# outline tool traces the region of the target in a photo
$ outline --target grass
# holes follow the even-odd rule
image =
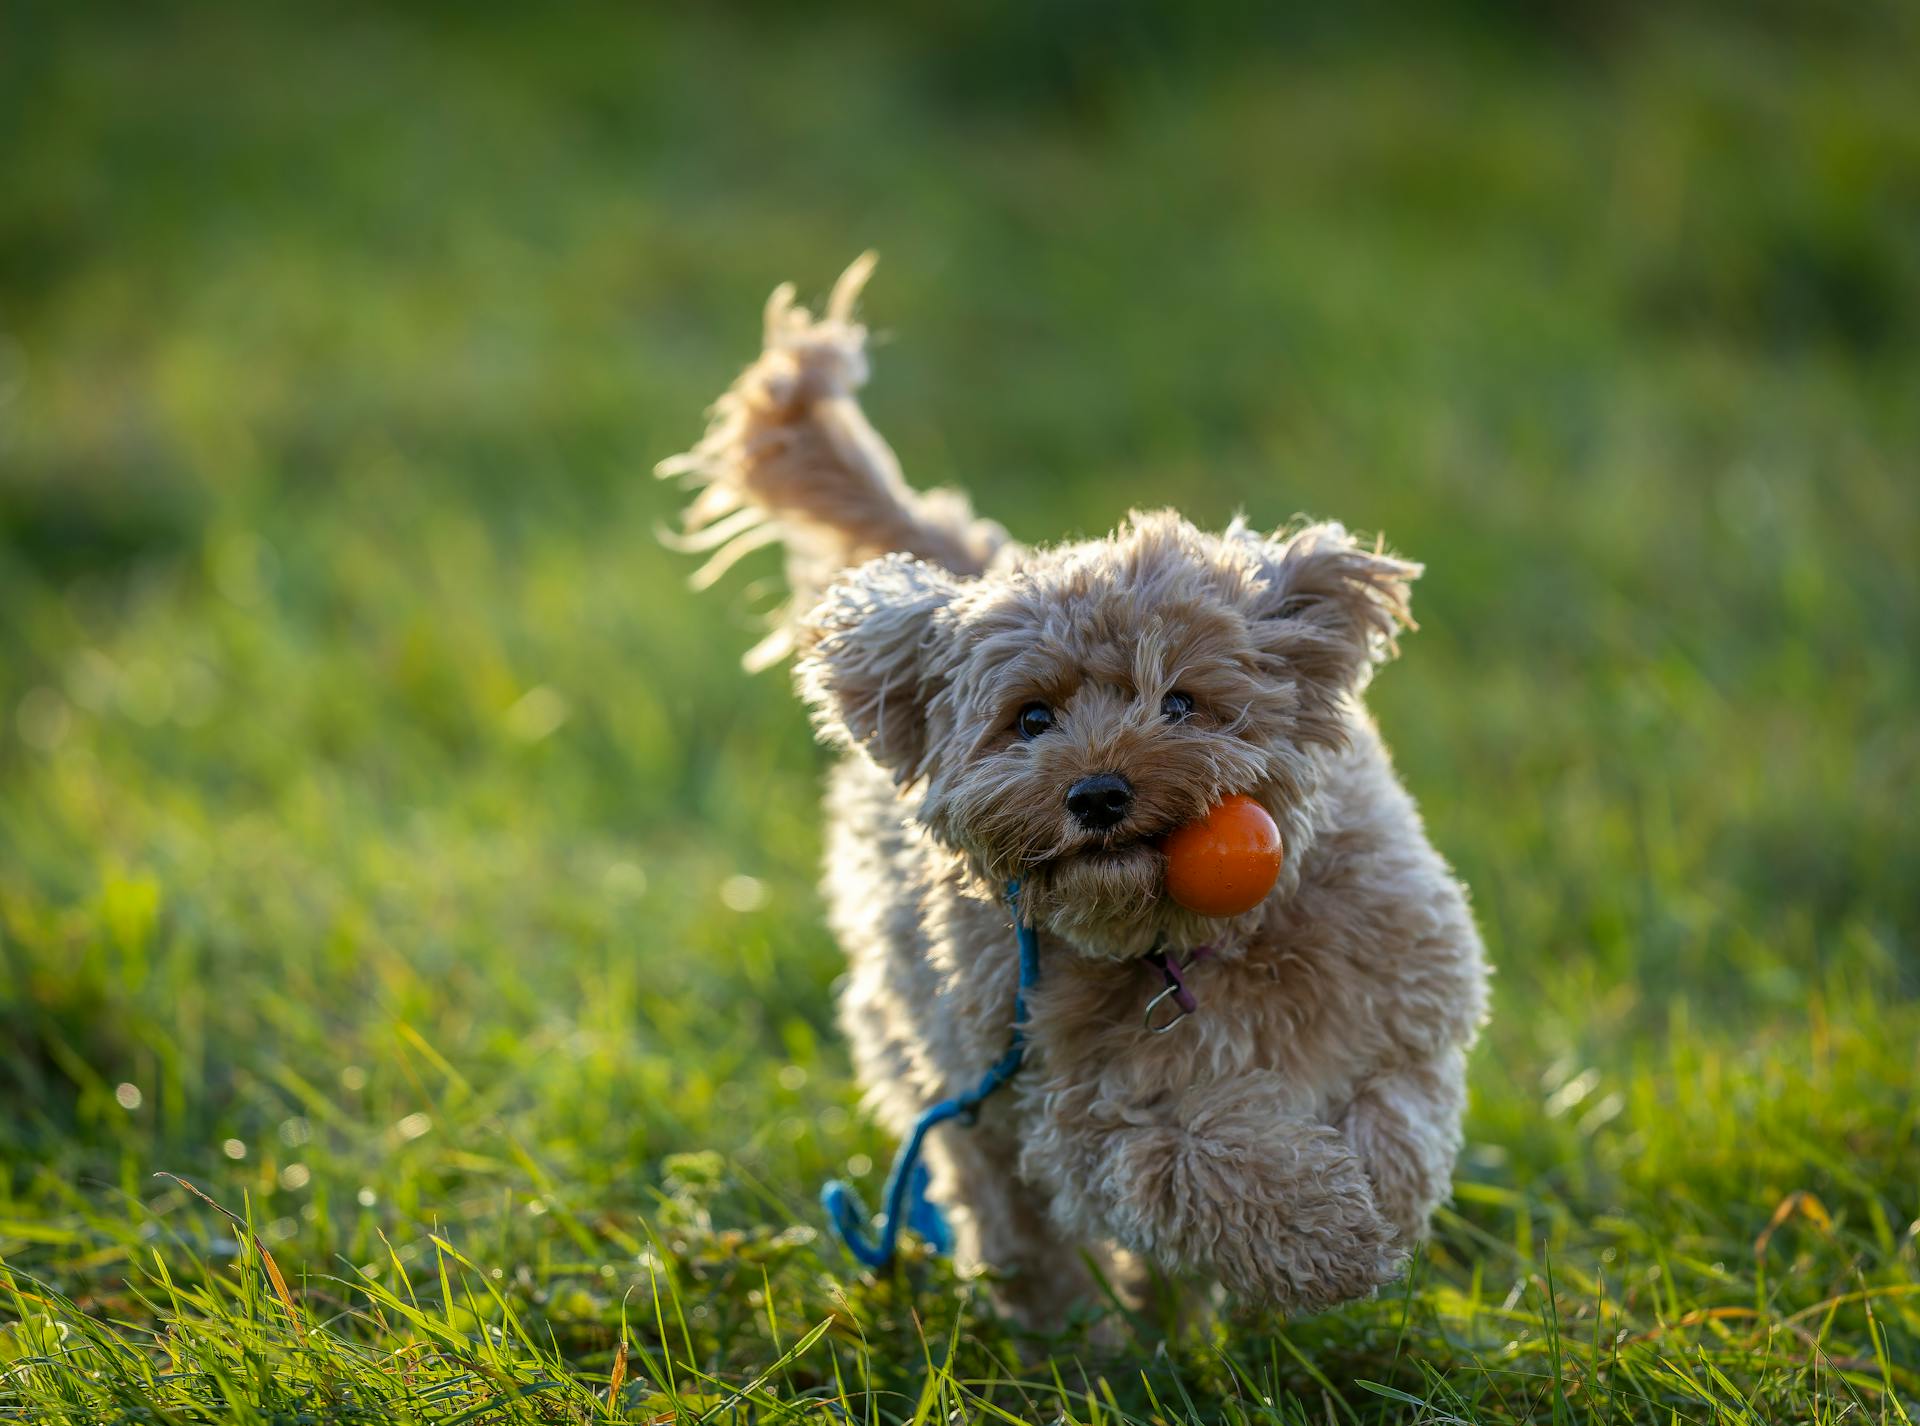
[[[1911,13],[1560,6],[1534,20],[1473,8],[1317,22],[982,8],[948,15],[339,9],[324,22],[279,6],[104,10],[22,5],[0,64],[0,484],[0,1419],[34,1422],[666,1420],[1911,1422],[1920,1398],[1920,857],[1915,850],[1920,698],[1920,137]],[[1373,699],[1437,840],[1469,879],[1499,975],[1454,1202],[1402,1290],[1313,1320],[1230,1316],[1203,1330],[1111,1310],[1051,1341],[1015,1337],[938,1261],[873,1282],[822,1239],[814,1189],[834,1172],[874,1181],[892,1149],[860,1112],[830,1013],[837,959],[814,898],[820,755],[781,679],[739,674],[772,565],[699,598],[652,536],[676,498],[645,475],[752,350],[757,303],[785,277],[817,292],[866,245],[884,253],[869,312],[887,333],[872,408],[920,482],[960,482],[1026,539],[1107,527],[1130,505],[1175,502],[1201,521],[1334,514],[1427,561],[1418,632]]]

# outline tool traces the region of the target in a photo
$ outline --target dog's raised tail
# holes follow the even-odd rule
[[[679,532],[662,533],[672,547],[710,555],[691,580],[695,588],[709,587],[752,550],[777,541],[785,545],[791,599],[776,617],[776,629],[744,659],[751,670],[772,664],[789,653],[791,619],[809,609],[840,571],[886,554],[903,551],[963,575],[978,574],[1007,537],[998,524],[975,517],[963,495],[949,491],[917,492],[906,484],[892,450],[868,422],[855,394],[869,377],[865,327],[853,319],[854,306],[875,262],[871,252],[856,260],[839,279],[821,317],[795,304],[792,285],[778,287],[765,308],[764,349],[711,408],[708,430],[693,450],[660,463],[656,474],[698,487]]]

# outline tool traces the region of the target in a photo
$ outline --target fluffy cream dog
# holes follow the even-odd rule
[[[960,1260],[994,1269],[1004,1303],[1030,1321],[1050,1325],[1094,1287],[1087,1263],[1212,1276],[1242,1300],[1308,1311],[1366,1294],[1392,1278],[1446,1192],[1460,1139],[1465,1055],[1484,1013],[1486,968],[1464,891],[1430,843],[1359,695],[1407,618],[1407,586],[1420,570],[1323,523],[1269,537],[1239,524],[1207,534],[1172,513],[1135,514],[1110,537],[1042,549],[1020,546],[953,492],[914,492],[854,397],[868,375],[864,330],[851,316],[869,261],[845,274],[817,321],[782,288],[767,306],[764,351],[719,400],[701,444],[661,469],[704,486],[688,511],[688,545],[715,552],[695,584],[708,584],[750,548],[783,541],[795,602],[753,665],[798,651],[798,682],[824,736],[848,750],[830,781],[826,899],[850,963],[840,1014],[874,1110],[902,1136],[927,1104],[971,1086],[1008,1044],[1018,970],[1003,887],[1015,877],[1042,951],[1024,1069],[970,1129],[948,1125],[929,1140],[935,1194],[954,1214]],[[1234,792],[1257,797],[1282,828],[1287,856],[1280,883],[1253,912],[1209,921],[1170,902],[1156,840]],[[1149,1034],[1142,1009],[1163,984],[1144,953],[1212,946],[1189,975],[1200,1008],[1170,1033]]]

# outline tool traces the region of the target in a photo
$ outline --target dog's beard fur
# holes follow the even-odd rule
[[[1161,838],[1235,792],[1256,797],[1281,826],[1289,875],[1311,841],[1322,761],[1346,741],[1353,695],[1404,611],[1402,584],[1413,567],[1359,550],[1335,527],[1318,527],[1286,541],[1265,540],[1238,528],[1209,537],[1172,514],[1140,517],[1108,539],[1032,553],[966,582],[902,556],[866,565],[835,586],[803,632],[802,686],[827,731],[861,747],[894,774],[928,832],[959,855],[989,893],[1019,881],[1023,916],[1093,956],[1126,957],[1232,938],[1237,923],[1188,912],[1167,898]],[[1117,772],[1134,790],[1126,819],[1107,831],[1087,831],[1067,810],[1066,792],[1081,777]],[[1019,709],[1043,701],[1056,715],[1053,728],[1029,740],[1014,729]],[[1162,698],[1177,689],[1193,701],[1193,712],[1175,720],[1162,714]]]

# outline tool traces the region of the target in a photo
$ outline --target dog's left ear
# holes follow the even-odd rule
[[[1422,572],[1422,566],[1387,554],[1382,547],[1363,548],[1337,523],[1312,524],[1287,538],[1261,540],[1264,586],[1256,599],[1253,611],[1258,642],[1309,692],[1317,692],[1329,704],[1365,685],[1374,666],[1397,653],[1396,636],[1401,629],[1416,627],[1410,613],[1408,585]]]
[[[892,554],[842,574],[796,631],[802,654],[796,668],[796,681],[824,737],[862,748],[904,786],[928,771],[927,707],[944,682],[938,655],[941,619],[960,587],[948,571],[903,554]]]

